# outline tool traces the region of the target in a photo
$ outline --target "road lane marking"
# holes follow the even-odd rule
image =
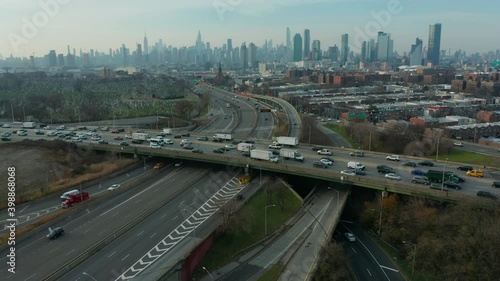
[[[351,247],[351,248],[355,254],[356,253],[357,253],[355,249]]]
[[[167,214],[165,214],[160,218],[164,218]]]
[[[18,212],[20,213],[24,211],[24,210],[30,206],[30,204],[29,204],[23,208]]]
[[[137,236],[141,235],[144,231],[141,231],[141,232],[137,234]]]
[[[154,233],[154,234],[149,237],[152,238],[158,233]]]
[[[177,216],[176,216],[172,219],[175,220],[179,217]]]
[[[116,252],[116,251],[112,253],[107,257],[109,258],[115,254]]]
[[[372,275],[368,268],[366,269],[369,275],[372,276]]]
[[[184,205],[185,201],[184,199],[179,205]]]
[[[25,279],[26,280],[27,280],[35,276],[36,274],[36,273],[32,275]]]
[[[92,228],[91,228],[87,229],[87,230],[83,232],[84,234],[90,231]]]
[[[71,253],[75,251],[75,249],[72,249],[72,250],[65,254],[65,256],[70,254]]]
[[[117,213],[116,213],[110,217],[114,217],[119,214]]]
[[[123,261],[131,254],[127,254],[122,260]]]
[[[400,272],[396,269],[392,268],[381,265],[380,266],[380,267],[386,269],[390,270],[394,272]]]

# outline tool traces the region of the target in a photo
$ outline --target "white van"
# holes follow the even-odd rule
[[[68,199],[68,196],[71,195],[76,195],[80,194],[79,190],[75,189],[76,190],[72,190],[64,193],[60,198],[63,200],[64,200]]]
[[[347,167],[351,169],[364,170],[365,168],[365,166],[358,162],[348,162],[347,165]]]

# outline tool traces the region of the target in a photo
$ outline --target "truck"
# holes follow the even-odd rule
[[[250,150],[255,149],[255,146],[253,144],[245,143],[239,143],[237,147],[237,150],[243,152],[249,152]]]
[[[67,196],[67,200],[66,198],[63,202],[62,200],[61,206],[62,208],[66,208],[70,207],[75,203],[85,200],[89,198],[89,193],[87,192],[82,192],[81,194],[73,195],[75,194],[69,195]]]
[[[286,159],[293,159],[297,161],[304,161],[304,158],[298,150],[288,149],[281,149],[280,152],[280,156],[284,157]]]
[[[146,141],[149,137],[150,139],[150,135],[146,133],[132,133],[132,138],[133,140],[137,140]]]
[[[259,160],[263,160],[271,162],[278,163],[279,161],[279,157],[274,155],[273,154],[271,151],[261,150],[257,150],[253,149],[255,150],[250,150],[250,158]]]
[[[23,122],[22,124],[22,128],[28,129],[32,129],[36,127],[35,122]]]
[[[220,139],[228,141],[231,141],[232,140],[232,136],[233,135],[229,134],[216,133],[213,137],[214,140]]]
[[[444,181],[461,182],[460,178],[453,174],[453,172],[449,171],[445,171],[443,177],[443,171],[439,170],[428,170],[427,175],[426,175],[428,179],[430,182],[434,182],[441,183],[444,178]]]
[[[280,136],[276,138],[276,142],[279,144],[289,146],[296,146],[300,143],[299,142],[298,138],[294,137],[292,137]]]
[[[172,135],[173,132],[172,129],[168,128],[163,128],[162,133],[166,135]]]

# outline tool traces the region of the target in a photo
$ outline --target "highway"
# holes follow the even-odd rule
[[[337,230],[339,232],[338,237],[344,242],[343,244],[345,252],[350,261],[351,267],[358,281],[380,280],[397,281],[403,281],[405,280],[393,262],[385,254],[364,230],[358,225],[341,221],[338,225]],[[344,233],[348,232],[351,233],[356,237],[356,241],[351,242],[345,239]]]
[[[173,199],[182,187],[194,179],[193,174],[200,174],[204,169],[195,168],[183,169],[171,167],[163,167],[160,178],[149,179],[136,186],[115,191],[106,201],[97,203],[87,203],[83,208],[79,208],[69,215],[66,220],[52,227],[63,226],[65,230],[65,236],[49,242],[46,237],[47,232],[35,233],[21,243],[17,245],[16,252],[18,259],[18,266],[17,271],[14,275],[8,274],[4,280],[39,280],[62,267],[66,263],[76,258],[86,251],[105,240],[127,224],[137,219],[155,205]],[[0,276],[6,276],[5,267],[0,269]],[[0,261],[4,262],[6,254],[4,250]]]

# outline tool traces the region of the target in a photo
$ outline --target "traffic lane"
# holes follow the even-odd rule
[[[382,272],[380,267],[373,258],[366,256],[366,250],[361,246],[359,242],[354,241],[354,242],[347,241],[347,239],[344,239],[343,246],[346,255],[349,260],[353,273],[356,275],[356,279],[360,281],[369,280],[387,280],[387,278]]]
[[[256,139],[271,139],[274,128],[274,121],[273,114],[270,112],[259,112],[261,113],[257,113],[258,123],[255,129],[249,137]]]
[[[356,237],[356,242],[358,242],[359,248],[362,252],[363,250],[366,257],[371,257],[376,263],[377,267],[382,271],[384,276],[387,280],[396,281],[403,281],[405,280],[399,271],[397,267],[387,255],[381,250],[376,242],[372,239],[370,235],[365,232],[363,228],[356,224],[349,224],[342,222],[340,223],[341,229],[344,228],[346,232],[352,232]],[[366,280],[374,280],[373,278]],[[382,279],[375,279],[378,280],[384,280]]]
[[[25,203],[17,206],[20,211],[17,212],[18,225],[26,223],[42,217],[60,209],[61,200],[59,195],[66,191],[79,188],[77,185],[62,191],[56,196],[46,196],[37,200]],[[114,184],[125,184],[138,178],[139,177],[152,172],[151,169],[145,171],[142,165],[141,167],[127,173],[91,186],[82,189],[83,191],[88,192],[91,198],[103,192],[106,192],[108,187]],[[0,212],[0,216],[4,219],[7,215],[6,208]],[[2,220],[0,224],[1,225],[5,224],[7,220]]]
[[[60,246],[57,250],[51,251],[52,250],[47,243],[43,241],[46,233],[39,234],[34,237],[34,242],[26,245],[22,248],[17,250],[17,255],[22,258],[19,264],[26,264],[26,267],[19,267],[14,278],[28,278],[31,274],[36,274],[36,279],[47,275],[67,262],[94,245],[100,240],[103,239],[124,225],[124,221],[127,221],[139,215],[146,210],[152,205],[171,195],[175,191],[168,189],[160,195],[148,192],[148,190],[158,185],[165,186],[161,184],[175,173],[171,173],[149,186],[141,184],[138,187],[139,193],[118,204],[103,204],[108,208],[96,208],[96,211],[90,209],[80,210],[81,216],[73,215],[75,219],[63,226],[65,229],[65,236],[52,242]],[[189,172],[183,172],[182,182],[189,180],[189,176],[193,171]],[[117,217],[118,213],[128,213],[125,217]],[[49,264],[46,263],[47,259],[51,261]],[[135,208],[130,208],[131,204]]]
[[[97,253],[73,269],[64,276],[61,280],[72,280],[82,272],[86,272],[98,280],[113,280],[117,278],[145,254],[149,250],[154,247],[190,216],[196,210],[218,190],[218,177],[214,176],[197,182],[184,192],[162,207],[135,227],[114,241],[108,246]],[[170,179],[166,184],[175,189],[180,189],[180,177],[184,175],[179,175]],[[159,192],[162,190],[158,189],[152,189],[151,192]],[[187,238],[191,240],[194,234],[190,234]]]

